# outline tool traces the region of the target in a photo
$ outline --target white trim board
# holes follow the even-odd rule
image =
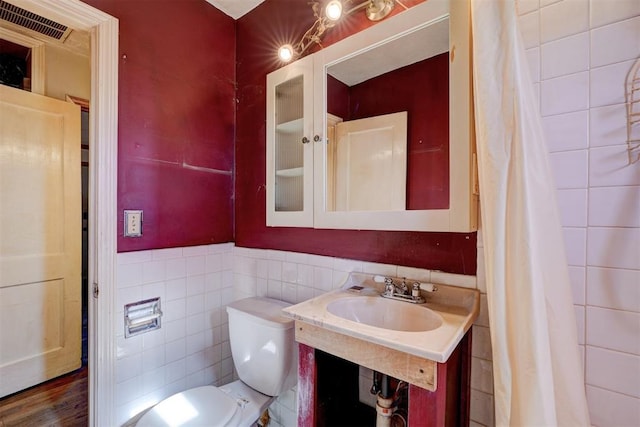
[[[16,32],[6,28],[0,28],[0,38],[31,49],[31,92],[45,96],[45,43],[36,39]]]
[[[77,29],[89,31],[91,35],[91,57],[90,144],[89,211],[89,288],[99,283],[99,299],[90,296],[89,313],[89,426],[114,426],[115,404],[115,371],[116,349],[114,326],[117,238],[117,153],[118,115],[118,19],[77,0],[12,0],[12,4]]]

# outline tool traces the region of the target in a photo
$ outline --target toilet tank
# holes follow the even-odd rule
[[[297,345],[294,338],[294,321],[281,315],[282,308],[289,306],[286,302],[268,298],[254,297],[236,301],[226,306],[229,320],[229,333],[232,356],[236,370],[241,380],[250,387],[269,396],[276,396],[294,386],[297,381]]]

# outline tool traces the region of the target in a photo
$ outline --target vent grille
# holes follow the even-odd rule
[[[64,40],[70,31],[68,27],[13,5],[2,0],[0,0],[0,19],[4,20],[27,29],[57,40]]]

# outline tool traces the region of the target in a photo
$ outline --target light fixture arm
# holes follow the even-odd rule
[[[334,26],[335,22],[329,20],[319,12],[320,7],[320,2],[313,2],[312,7],[316,19],[310,28],[306,31],[297,44],[293,45],[296,55],[302,55],[313,43],[320,44],[321,42],[321,38],[327,29]]]
[[[303,35],[299,41],[291,47],[292,51],[287,59],[282,59],[288,61],[294,57],[298,57],[304,54],[313,44],[317,44],[321,46],[322,37],[327,30],[335,25],[337,20],[328,19],[321,7],[321,3],[317,1],[311,2],[313,12],[316,19],[309,29]],[[395,4],[395,0],[364,0],[342,13],[342,16],[347,16],[359,10],[365,9],[366,15],[369,20],[376,21],[383,19],[390,13]],[[344,4],[350,4],[352,0],[345,0]]]
[[[366,7],[373,2],[371,1],[373,0],[365,0],[360,3],[354,6],[345,12],[343,15],[346,16],[350,15],[350,14]]]

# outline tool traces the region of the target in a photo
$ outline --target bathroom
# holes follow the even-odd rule
[[[242,296],[263,295],[299,302],[338,287],[351,271],[415,278],[479,289],[482,293],[481,314],[473,328],[471,399],[471,425],[494,425],[491,349],[486,303],[482,233],[439,233],[271,228],[265,226],[265,75],[279,67],[274,48],[284,39],[302,34],[314,19],[304,1],[268,0],[236,21],[203,1],[171,2],[134,2],[87,0],[89,4],[119,19],[119,85],[117,273],[113,294],[117,313],[112,337],[97,337],[115,346],[113,419],[119,424],[173,392],[205,383],[224,384],[233,377],[224,305]],[[631,0],[522,0],[518,2],[519,22],[543,121],[556,186],[569,268],[592,425],[637,425],[640,419],[640,298],[639,224],[640,176],[638,164],[628,165],[623,81],[639,53],[640,4]],[[123,338],[122,310],[126,303],[157,296],[163,298],[163,329],[132,339]],[[272,425],[295,426],[295,392],[282,395],[272,409]],[[124,209],[144,209],[143,237],[122,237]],[[349,30],[335,27],[325,40],[329,43],[347,35]]]

